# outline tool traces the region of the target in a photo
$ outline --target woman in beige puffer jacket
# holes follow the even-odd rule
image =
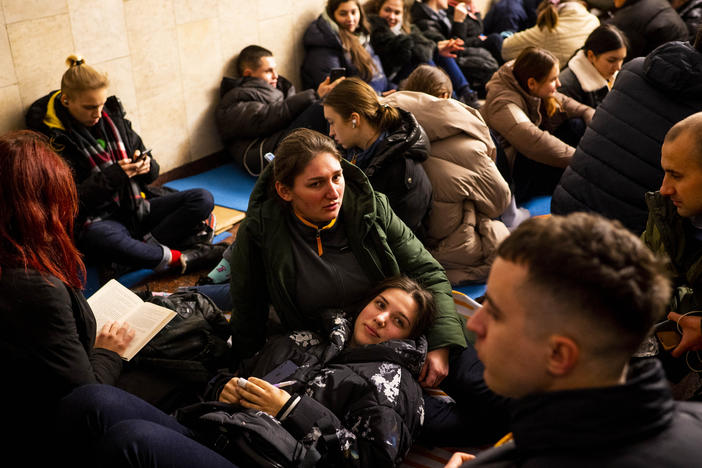
[[[513,188],[518,204],[536,195],[551,195],[564,169],[568,166],[575,150],[573,146],[555,136],[570,119],[581,118],[588,126],[594,114],[594,109],[556,91],[559,85],[559,62],[551,53],[543,49],[527,47],[517,59],[506,63],[496,72],[486,86],[487,92],[486,100],[480,111],[488,126],[498,133],[498,142],[504,150],[511,170]]]
[[[477,111],[453,99],[443,99],[421,92],[401,91],[384,98],[384,103],[401,108],[412,113],[428,135],[431,143],[430,156],[423,164],[434,190],[425,244],[429,251],[444,267],[451,283],[482,282],[486,280],[497,246],[509,233],[507,227],[497,219],[509,205],[511,196],[509,187],[494,163],[496,151],[487,126]]]

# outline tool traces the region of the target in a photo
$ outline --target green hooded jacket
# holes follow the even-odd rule
[[[688,220],[680,216],[672,202],[658,192],[647,192],[646,198],[649,214],[645,231],[641,237],[644,242],[652,251],[669,259],[669,269],[674,290],[670,310],[683,314],[695,310],[699,310],[702,305],[702,242],[694,240],[691,227]]]
[[[272,191],[272,169],[270,164],[262,173],[253,190],[245,218],[238,231],[236,240],[227,259],[231,265],[231,290],[233,305],[231,321],[233,355],[239,358],[250,356],[263,346],[270,305],[274,308],[286,330],[309,329],[320,318],[307,315],[296,306],[295,291],[297,270],[292,252],[289,228],[285,220],[287,208]],[[358,262],[373,283],[401,273],[413,278],[434,294],[439,312],[436,321],[427,334],[430,349],[466,346],[464,321],[456,313],[451,286],[442,267],[391,209],[386,196],[374,191],[362,171],[346,161],[341,161],[346,185],[340,215],[351,248]]]

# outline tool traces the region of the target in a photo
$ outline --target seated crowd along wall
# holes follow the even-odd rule
[[[135,128],[153,152],[165,172],[216,152],[222,148],[214,123],[214,113],[222,75],[231,74],[232,58],[246,45],[256,43],[272,50],[277,58],[280,72],[299,87],[299,69],[303,56],[301,40],[306,27],[322,10],[326,0],[0,0],[0,109],[0,134],[24,127],[24,114],[33,101],[59,87],[67,56],[75,52],[82,54],[88,64],[108,73],[111,83],[109,92],[120,97]]]

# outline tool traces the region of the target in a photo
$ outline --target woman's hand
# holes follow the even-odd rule
[[[449,347],[445,347],[429,351],[419,376],[419,382],[423,387],[430,388],[438,387],[448,373],[449,369],[448,357],[449,357]]]
[[[246,386],[239,388],[240,399],[239,403],[245,407],[266,412],[270,415],[275,417],[288,400],[292,396],[284,390],[278,388],[264,380],[252,377],[246,380]]]
[[[463,23],[465,19],[468,15],[468,8],[464,2],[459,2],[454,5],[454,22],[459,23]]]
[[[670,312],[667,317],[668,319],[677,323],[682,331],[682,338],[678,346],[671,351],[671,355],[676,358],[688,351],[702,350],[702,316],[683,316],[680,314],[674,312]]]
[[[330,83],[330,78],[331,77],[327,76],[324,81],[320,83],[317,89],[317,94],[320,98],[324,98],[336,85],[345,79],[343,76]]]
[[[462,452],[455,452],[452,456],[447,463],[444,468],[458,468],[467,461],[473,460],[475,457],[474,455]]]
[[[139,150],[136,150],[132,159],[120,160],[119,159],[118,163],[122,169],[127,175],[130,179],[131,178],[138,175],[147,174],[150,170],[150,164],[151,158],[147,155],[142,159],[136,162],[132,162],[137,159],[141,153]]]
[[[106,349],[122,355],[135,336],[135,331],[126,323],[122,324],[118,322],[114,321],[105,324],[99,332],[96,337],[95,343],[94,347]]]
[[[441,56],[454,58],[457,56],[454,52],[460,51],[464,49],[463,45],[464,41],[458,38],[453,38],[455,39],[444,40],[437,43],[438,52]]]
[[[238,383],[238,377],[234,377],[227,382],[223,388],[219,396],[219,401],[226,403],[239,404],[240,402],[241,396],[239,391],[241,388]]]

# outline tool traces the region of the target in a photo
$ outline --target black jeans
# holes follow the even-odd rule
[[[462,352],[452,354],[449,364],[449,373],[439,387],[457,403],[450,403],[428,395],[424,396],[425,416],[420,442],[431,445],[473,447],[494,443],[509,431],[509,408],[511,400],[496,394],[487,387],[483,377],[484,367],[472,345],[469,344]]]
[[[517,152],[512,170],[513,191],[517,204],[523,203],[536,196],[551,196],[565,169],[544,164],[533,160]],[[554,131],[553,135],[570,146],[576,147],[585,131],[586,125],[582,118],[574,118],[566,121]]]
[[[196,233],[201,227],[202,221],[208,218],[214,206],[213,194],[204,189],[189,189],[150,199],[150,212],[139,228],[140,233],[134,234],[119,220],[109,219],[93,222],[84,228],[79,241],[80,248],[86,255],[88,262],[98,264],[107,264],[112,262],[135,268],[155,268],[163,259],[163,249],[158,245],[142,241],[142,236],[149,232],[156,240],[170,248],[179,250],[189,246],[181,245],[182,241]]]

